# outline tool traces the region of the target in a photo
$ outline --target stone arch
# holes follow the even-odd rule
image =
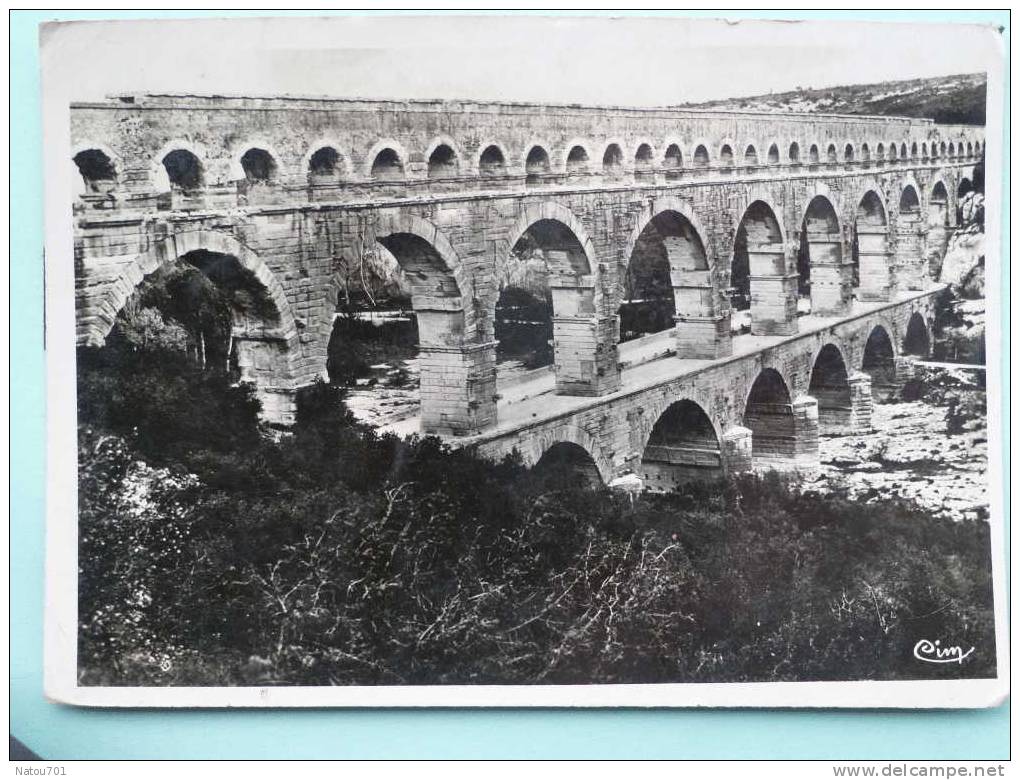
[[[170,191],[172,182],[166,166],[166,158],[175,152],[180,151],[190,154],[197,162],[200,168],[200,182],[198,186],[191,189],[199,189],[207,184],[206,180],[208,153],[204,146],[185,139],[176,138],[162,145],[153,157],[150,166],[149,172],[150,180],[156,191],[162,193]]]
[[[507,234],[507,242],[496,250],[503,256],[509,256],[525,235],[546,269],[547,289],[552,302],[552,331],[557,393],[572,395],[599,395],[619,386],[619,374],[614,323],[597,315],[605,310],[602,287],[599,281],[601,272],[593,244],[580,220],[568,209],[557,203],[547,202],[528,206],[517,218]],[[491,321],[495,323],[498,300],[494,300]]]
[[[768,147],[766,157],[766,161],[768,165],[776,165],[780,164],[781,160],[779,143],[777,141],[773,141]]]
[[[798,412],[795,408],[790,384],[780,371],[771,367],[762,367],[749,384],[743,407],[743,426],[751,431],[751,453],[753,466],[758,469],[778,468],[783,469],[795,467],[800,455],[813,447],[817,460],[817,411],[815,407],[813,443],[806,429],[811,421],[809,413],[801,415],[808,419],[798,421]]]
[[[760,163],[758,152],[754,143],[750,143],[745,147],[744,154],[744,165],[750,167],[758,166]]]
[[[782,212],[771,200],[768,192],[763,188],[750,188],[746,198],[746,205],[742,205],[730,255],[730,281],[731,307],[738,311],[750,310],[750,332],[756,335],[788,335],[796,332],[796,286],[789,285],[789,265],[785,229],[779,217]]]
[[[809,149],[808,156],[808,163],[811,165],[816,165],[820,163],[820,150],[818,144],[812,143]]]
[[[617,177],[625,175],[628,171],[626,159],[623,150],[625,147],[624,141],[614,138],[606,139],[606,144],[602,154],[602,165],[601,169],[603,174],[610,177]]]
[[[898,390],[896,364],[897,355],[895,342],[891,335],[892,332],[887,324],[880,323],[873,326],[869,332],[862,351],[861,370],[870,377],[873,397],[876,402],[883,402],[891,400],[896,396]]]
[[[855,161],[856,157],[856,151],[854,145],[850,142],[846,142],[842,151],[842,161],[846,163],[851,163]]]
[[[664,146],[665,150],[663,156],[662,163],[662,167],[665,172],[667,180],[679,177],[683,168],[684,161],[682,148],[682,144],[677,141],[668,140]]]
[[[709,257],[706,230],[690,205],[675,197],[667,197],[648,202],[638,215],[633,229],[618,260],[620,278],[625,281],[620,286],[620,338],[625,341],[628,333],[649,333],[673,328],[676,319],[678,357],[716,357],[715,339],[704,339],[705,333],[694,334],[700,321],[718,313],[712,274],[715,259]],[[645,268],[642,278],[632,278],[631,269],[639,245],[644,249]],[[628,307],[635,292],[645,303]],[[669,289],[660,289],[664,284],[669,285]]]
[[[872,185],[858,199],[854,219],[852,250],[856,257],[858,296],[865,301],[888,301],[892,291],[893,281],[890,264],[888,207],[880,189]]]
[[[701,404],[686,397],[679,399],[671,399],[664,409],[657,410],[650,429],[643,437],[644,442],[641,449],[640,474],[647,490],[667,491],[687,482],[719,478],[726,472],[718,426]]]
[[[880,141],[875,148],[875,161],[879,166],[883,165],[886,159],[886,151],[885,144]]]
[[[592,164],[590,149],[593,148],[590,139],[575,138],[568,142],[564,147],[561,165],[561,170],[569,174],[582,174],[587,173],[591,170]]]
[[[242,160],[251,150],[262,150],[269,156],[275,166],[274,181],[282,181],[286,179],[287,171],[283,158],[273,144],[269,143],[262,137],[245,138],[241,143],[232,146],[234,150],[231,154],[229,169],[230,180],[239,182],[247,180],[247,175]]]
[[[860,158],[862,162],[867,163],[871,161],[871,150],[869,145],[866,141],[861,144],[860,149]]]
[[[932,340],[930,327],[924,316],[919,312],[914,311],[910,317],[905,332],[902,350],[902,354],[928,358],[930,356]]]
[[[649,139],[640,139],[636,145],[633,158],[635,171],[651,171],[654,167],[656,154],[655,147]]]
[[[808,395],[816,399],[818,403],[819,430],[823,433],[832,434],[846,433],[852,426],[853,405],[850,378],[850,364],[846,359],[843,349],[833,341],[827,341],[819,347],[813,358],[808,386]]]
[[[792,141],[788,149],[788,159],[791,164],[800,164],[801,161],[800,156],[800,146],[797,141]]]
[[[426,163],[426,174],[429,179],[444,178],[452,178],[459,175],[462,167],[463,156],[459,147],[453,139],[448,136],[442,135],[432,139],[426,149],[424,156]]]
[[[551,161],[547,146],[540,143],[534,143],[528,147],[522,162],[525,173],[526,186],[538,186],[544,178],[549,176],[552,172]]]
[[[345,153],[344,148],[338,138],[327,136],[321,136],[313,141],[308,147],[300,163],[301,169],[306,175],[310,174],[313,168],[313,158],[324,149],[332,149],[336,154],[336,177],[341,178],[350,173],[350,160],[349,155]]]
[[[693,166],[695,169],[702,170],[708,169],[711,165],[711,159],[708,147],[706,143],[699,143],[694,146],[690,159],[693,161]]]
[[[839,159],[838,151],[835,143],[830,143],[827,148],[826,153],[826,163],[834,165],[838,163]]]
[[[718,158],[720,167],[728,168],[736,165],[736,155],[734,143],[729,139],[724,139],[719,149]]]
[[[76,195],[107,195],[119,186],[119,178],[123,169],[121,161],[107,145],[85,142],[72,148],[71,159],[75,176],[71,177],[74,184],[73,190]],[[94,165],[96,166],[94,175],[85,169]]]
[[[574,424],[563,424],[547,430],[542,430],[532,437],[522,455],[526,464],[533,468],[537,466],[545,454],[558,444],[569,444],[581,448],[592,460],[603,483],[608,483],[613,477],[613,470],[611,462],[605,455],[595,438],[583,428]]]
[[[841,314],[846,312],[851,302],[851,292],[842,271],[843,257],[843,232],[839,209],[832,193],[823,184],[814,189],[811,197],[807,199],[802,211],[800,226],[798,258],[799,293],[801,297],[809,299],[812,313],[820,315]]]
[[[362,173],[364,180],[369,181],[377,180],[375,173],[378,159],[385,152],[391,152],[395,157],[399,169],[399,173],[396,178],[408,178],[407,164],[409,159],[407,151],[401,143],[391,138],[384,138],[376,142],[369,150],[364,159],[364,164]]]
[[[477,174],[481,176],[498,176],[507,173],[507,157],[501,145],[495,142],[486,141],[479,145],[478,150],[476,169]]]

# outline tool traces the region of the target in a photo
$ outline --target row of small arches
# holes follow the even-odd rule
[[[739,156],[733,145],[725,142],[714,157],[705,144],[696,145],[690,165],[695,169],[724,167],[790,164],[827,164],[949,158],[978,156],[984,152],[984,142],[911,143],[879,143],[872,149],[867,142],[857,147],[848,142],[841,150],[833,143],[823,150],[815,143],[803,154],[799,143],[793,141],[785,151],[785,161],[777,143],[771,144],[763,156],[753,144],[747,145]],[[596,166],[585,144],[569,146],[562,170],[569,175],[600,172],[611,175],[628,172],[622,147],[616,142],[607,144],[601,158],[601,169]],[[200,189],[204,184],[204,165],[197,155],[188,149],[178,148],[167,152],[160,162],[171,185],[185,191]],[[74,160],[85,183],[93,189],[117,181],[117,171],[108,154],[96,147],[78,153]],[[322,146],[308,156],[307,173],[310,184],[325,184],[340,180],[346,172],[342,155],[333,146]],[[278,179],[280,167],[273,154],[267,149],[253,146],[240,157],[240,166],[246,182],[269,184]],[[398,181],[406,178],[406,155],[392,146],[384,146],[375,153],[367,173],[373,181]],[[427,176],[431,179],[455,178],[462,175],[460,156],[450,144],[440,143],[433,148],[427,159]],[[477,171],[484,178],[507,174],[507,157],[498,145],[490,144],[480,151]],[[530,178],[554,173],[549,153],[544,146],[533,145],[524,160],[525,174]],[[656,170],[656,156],[651,144],[641,143],[634,153],[633,170],[638,177]],[[686,165],[680,145],[671,143],[657,164],[669,176],[678,174]]]

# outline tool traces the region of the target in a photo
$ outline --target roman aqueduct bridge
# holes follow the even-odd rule
[[[818,429],[868,426],[871,399],[909,374],[907,356],[930,342],[934,293],[926,258],[941,253],[984,148],[984,128],[901,118],[464,102],[126,95],[70,107],[73,173],[80,185],[74,206],[78,344],[102,344],[124,304],[147,275],[179,259],[228,257],[253,273],[273,304],[271,312],[237,312],[234,333],[242,376],[257,385],[267,419],[289,423],[295,390],[323,376],[344,266],[381,246],[393,254],[410,281],[421,342],[421,431],[451,437],[495,455],[517,448],[532,463],[559,443],[584,450],[604,480],[629,469],[666,482],[693,469],[745,469],[753,459],[791,465],[816,458]],[[500,292],[497,270],[523,236],[545,262],[553,298],[554,370],[510,401],[497,388],[494,312]],[[668,259],[676,315],[667,350],[652,361],[620,347],[619,312],[627,270],[635,246],[655,243]],[[732,335],[737,267],[749,284],[750,334]],[[798,317],[798,253],[809,256],[811,315]]]

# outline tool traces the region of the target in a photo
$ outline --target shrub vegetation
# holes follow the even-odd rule
[[[359,427],[343,407],[343,389],[319,383],[298,395],[298,424],[283,436],[260,428],[253,388],[235,385],[219,370],[200,370],[173,352],[113,346],[79,353],[80,675],[82,684],[157,685],[677,682],[933,678],[994,675],[994,641],[987,523],[939,521],[907,503],[862,504],[794,489],[776,477],[752,477],[633,498],[586,486],[566,472],[536,473],[513,458],[494,464],[428,437],[400,439]],[[913,645],[924,638],[978,648],[965,664],[927,665],[913,659]]]

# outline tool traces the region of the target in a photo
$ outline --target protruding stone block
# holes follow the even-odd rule
[[[734,425],[724,430],[721,439],[721,447],[723,459],[723,467],[727,473],[737,473],[750,471],[752,467],[752,431],[746,427]]]
[[[794,422],[794,467],[799,471],[816,471],[820,466],[819,443],[819,419],[818,402],[814,397],[803,395],[793,400],[792,407]]]
[[[676,352],[678,358],[695,359],[715,359],[732,355],[732,336],[730,328],[731,316],[727,315],[706,317],[675,316]]]
[[[424,432],[457,436],[474,434],[496,423],[496,368],[495,341],[481,344],[454,346],[421,345],[419,349],[420,369],[420,388],[422,427]]]
[[[872,431],[872,419],[873,401],[870,375],[863,372],[854,372],[849,375],[850,393],[850,412],[849,429],[851,433],[858,434],[866,433]]]

